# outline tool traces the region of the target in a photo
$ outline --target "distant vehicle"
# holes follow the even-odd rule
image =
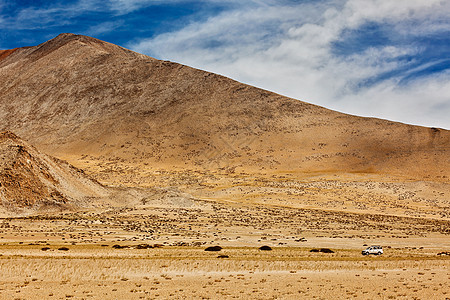
[[[371,255],[369,254],[379,255],[383,254],[383,251],[382,246],[371,246],[362,251],[362,255]]]

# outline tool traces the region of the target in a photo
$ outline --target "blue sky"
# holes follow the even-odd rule
[[[88,35],[120,45],[156,58],[170,60],[228,76],[234,79],[291,97],[347,113],[382,118],[413,124],[450,129],[450,0],[277,0],[193,0],[69,0],[63,1],[23,0],[0,0],[0,50],[39,44],[63,32],[69,32]]]

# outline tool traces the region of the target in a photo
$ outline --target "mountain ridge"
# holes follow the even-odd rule
[[[132,192],[117,192],[105,205],[119,206],[134,203],[143,197],[160,197],[154,191],[174,190],[182,198],[250,205],[250,204],[351,212],[448,219],[450,175],[450,130],[421,127],[379,119],[351,116],[250,86],[222,76],[167,61],[161,61],[93,38],[64,34],[37,46],[18,49],[0,61],[0,130],[12,131],[45,153],[68,162],[108,187],[132,188]]]
[[[100,159],[115,159],[128,161],[134,164],[144,162],[154,165],[205,169],[227,166],[243,169],[299,171],[374,172],[402,175],[412,178],[421,178],[426,175],[441,179],[448,169],[449,162],[442,153],[447,153],[450,139],[449,131],[403,124],[380,119],[358,117],[337,112],[240,83],[229,78],[167,61],[160,61],[93,38],[70,34],[62,34],[53,39],[34,47],[17,49],[0,62],[1,95],[0,100],[0,129],[14,130],[51,154],[75,158],[74,162],[84,154]],[[431,160],[426,169],[419,165]],[[15,99],[21,103],[10,103],[7,99]],[[419,174],[424,170],[431,174]]]

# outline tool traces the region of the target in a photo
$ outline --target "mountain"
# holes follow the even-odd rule
[[[3,54],[0,63],[0,108],[0,128],[11,130],[52,153],[74,154],[103,155],[120,159],[144,161],[154,164],[161,164],[198,166],[210,159],[227,160],[227,165],[262,168],[274,167],[283,170],[319,170],[371,172],[393,172],[413,176],[438,176],[448,171],[448,149],[450,134],[446,130],[413,126],[381,120],[349,116],[242,84],[227,78],[166,61],[159,61],[89,37],[70,34],[63,34],[36,47],[16,49]]]
[[[346,187],[361,181],[369,184],[373,181],[389,185],[393,182],[422,182],[424,187],[417,190],[411,187],[393,188],[387,193],[383,185],[378,186],[379,193],[373,196],[380,203],[397,201],[402,193],[411,192],[419,204],[443,201],[448,195],[450,180],[450,132],[444,129],[419,127],[379,119],[358,117],[337,112],[240,83],[228,78],[168,61],[161,61],[94,38],[71,34],[62,34],[38,46],[0,51],[0,129],[13,131],[46,153],[65,160],[84,170],[104,184],[142,187],[163,185],[183,187],[200,197],[219,199],[250,199],[237,186],[267,187],[276,181],[303,191],[318,191],[305,197],[288,198],[298,204],[321,199],[327,203],[343,203],[340,209],[346,207],[345,201],[359,201],[372,192],[368,187],[357,187],[358,191],[348,197]],[[284,198],[293,192],[279,186],[268,191],[252,192],[260,203],[269,194],[282,192]],[[319,187],[303,186],[304,181],[318,177]],[[330,188],[328,182],[347,182],[341,186]],[[264,184],[257,176],[265,178]]]
[[[90,179],[80,170],[63,161],[53,158],[41,153],[11,132],[0,132],[0,200],[2,204],[2,208],[12,212],[55,209],[64,209],[82,207],[89,207],[93,198],[105,197],[108,193],[106,188],[97,182]]]

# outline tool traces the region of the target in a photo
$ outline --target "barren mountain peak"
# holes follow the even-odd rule
[[[57,37],[63,38],[65,37],[76,36],[76,34],[70,33],[60,33]]]
[[[98,46],[107,44],[107,43],[94,38],[89,37],[81,35],[78,35],[70,33],[62,33],[56,37],[37,46],[35,50],[31,55],[36,55],[40,56],[44,54],[48,54],[61,48],[69,44],[75,43],[79,45],[85,45]],[[68,54],[67,50],[64,51]]]
[[[437,130],[376,119],[353,116],[340,113],[240,83],[225,77],[166,61],[160,61],[90,37],[66,33],[42,44],[10,55],[0,63],[0,129],[14,131],[45,151],[75,163],[87,156],[106,168],[110,161],[118,161],[141,171],[143,165],[155,168],[188,168],[212,171],[227,168],[248,172],[257,172],[341,173],[356,172],[396,175],[419,179],[425,176],[440,181],[448,181],[449,162],[448,157],[450,134],[447,130]]]
[[[88,36],[75,34],[71,33],[62,33],[50,40],[43,43],[43,44],[48,43],[52,44],[53,43],[63,44],[68,43],[73,41],[90,42],[95,42],[101,44],[107,43],[102,41]]]

